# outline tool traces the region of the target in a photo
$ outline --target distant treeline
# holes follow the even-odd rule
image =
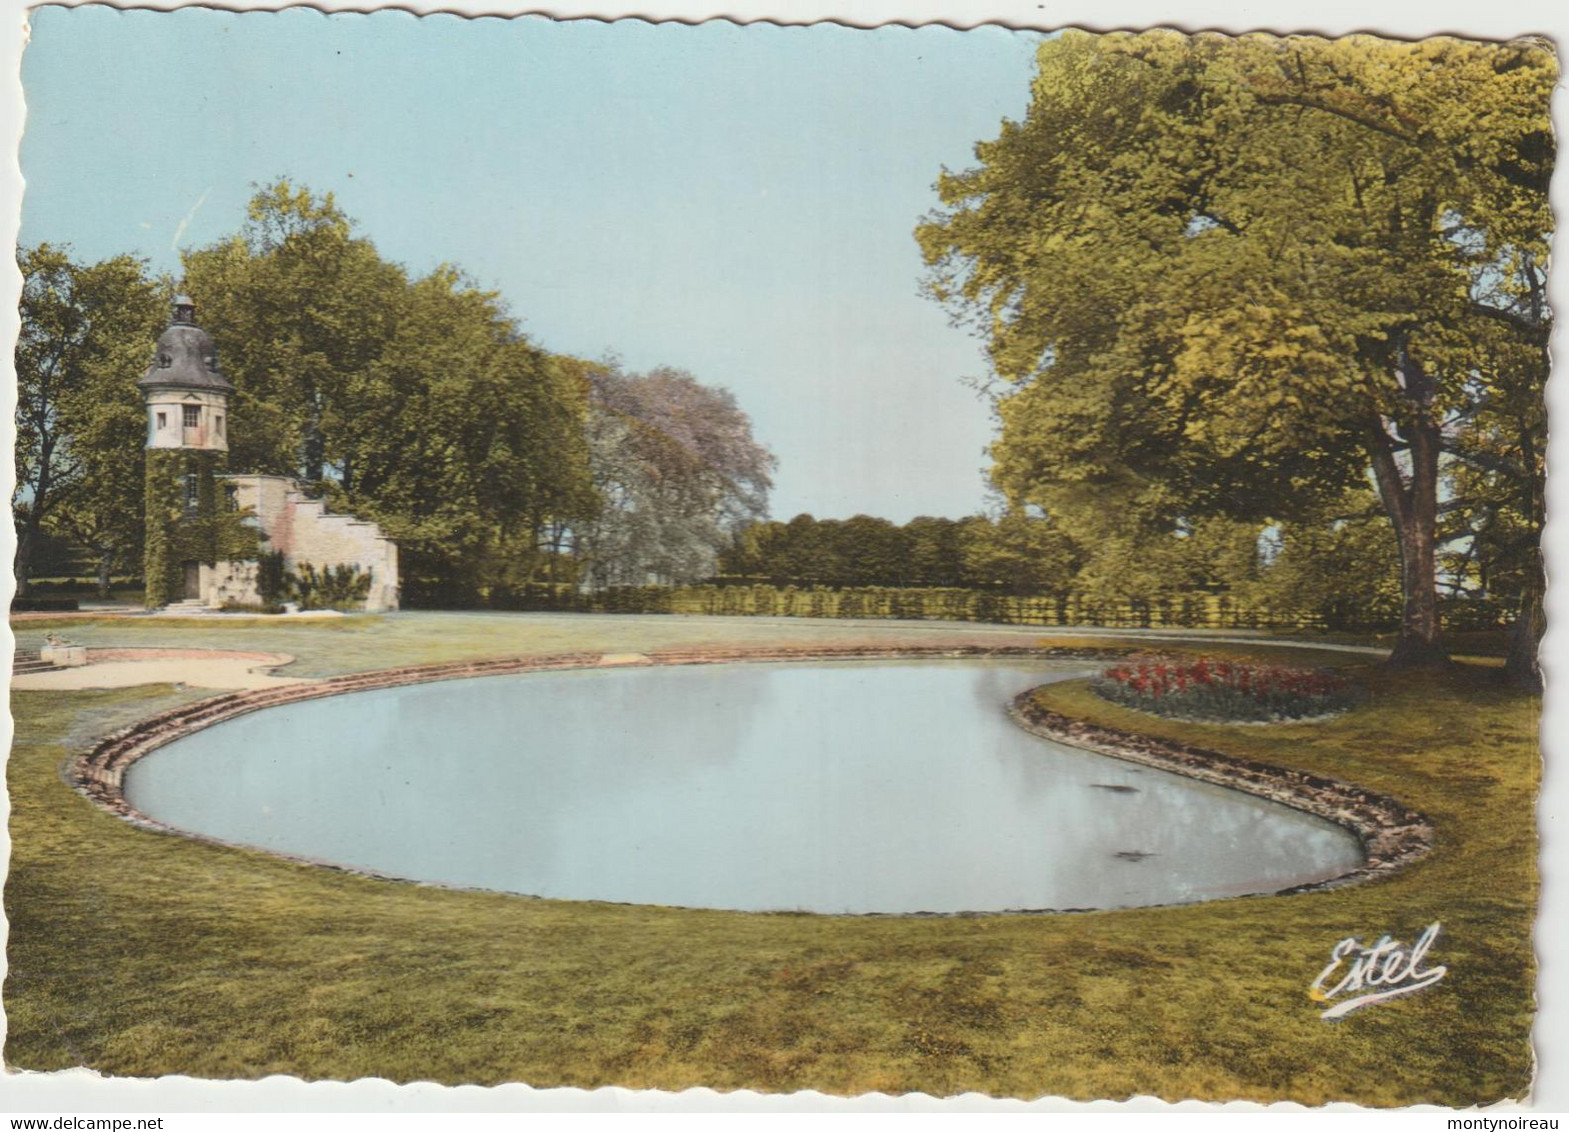
[[[1307,523],[1271,525],[1216,521],[1197,524],[1162,539],[1141,538],[1109,563],[1105,543],[1086,548],[1049,517],[1019,509],[962,518],[919,517],[901,525],[865,514],[842,520],[799,515],[787,522],[756,521],[737,527],[703,584],[637,584],[650,579],[563,577],[552,583],[522,576],[468,589],[407,579],[403,596],[409,607],[629,613],[671,613],[929,619],[1049,625],[1360,629],[1395,627],[1401,616],[1398,559],[1366,497],[1351,496],[1338,513]],[[1509,604],[1457,588],[1443,598],[1443,620],[1452,628],[1494,627],[1506,621]]]
[[[862,515],[845,520],[817,519],[806,513],[785,522],[757,522],[746,527],[720,556],[720,575],[787,586],[872,587],[948,587],[994,589],[1017,594],[1067,593],[1079,560],[1072,543],[1049,523],[1017,512],[997,519],[979,515],[958,519],[920,516],[901,526],[885,519]]]
[[[901,525],[866,515],[836,521],[802,514],[787,522],[756,521],[743,529],[720,557],[720,573],[713,581],[811,589],[907,588],[970,593],[968,612],[929,612],[912,596],[915,617],[949,616],[963,620],[1022,620],[974,603],[986,595],[1046,598],[1095,610],[1096,624],[1144,624],[1151,610],[1224,594],[1227,609],[1256,611],[1246,616],[1268,625],[1313,625],[1336,629],[1397,623],[1401,609],[1397,558],[1366,492],[1347,496],[1333,512],[1304,523],[1270,525],[1214,519],[1192,525],[1160,538],[1144,537],[1118,544],[1114,532],[1083,542],[1046,516],[1021,508],[957,519],[920,517]],[[1048,616],[1032,611],[1021,623],[1076,623],[1077,613]],[[1207,614],[1178,613],[1172,623],[1222,624]]]
[[[1111,571],[1047,517],[1016,510],[956,519],[921,517],[902,525],[864,515],[841,521],[801,515],[787,522],[757,521],[742,527],[719,557],[719,571],[700,585],[585,585],[522,580],[469,591],[404,591],[410,606],[614,613],[672,613],[974,621],[1041,625],[1174,626],[1221,628],[1317,628],[1333,630],[1388,628],[1399,623],[1401,604],[1393,548],[1374,516],[1343,515],[1330,521],[1262,528],[1255,524],[1208,522],[1163,540],[1144,540]],[[1508,605],[1461,591],[1444,598],[1444,622],[1454,628],[1495,627],[1507,619]]]

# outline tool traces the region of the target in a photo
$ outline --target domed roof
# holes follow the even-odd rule
[[[145,389],[187,389],[231,393],[235,388],[221,375],[216,346],[209,334],[194,324],[194,304],[189,297],[182,295],[175,299],[172,322],[160,337],[153,361],[137,385]]]

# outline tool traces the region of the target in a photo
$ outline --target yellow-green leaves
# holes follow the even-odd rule
[[[1041,499],[1058,488],[1116,474],[1165,484],[1182,513],[1285,514],[1365,480],[1370,422],[1388,419],[1398,431],[1412,414],[1465,415],[1484,393],[1503,336],[1541,336],[1546,312],[1526,309],[1539,293],[1550,222],[1544,186],[1553,159],[1547,101],[1558,70],[1552,52],[1537,42],[1490,44],[1442,38],[1412,44],[1359,36],[1346,39],[1198,36],[1159,31],[1137,35],[1068,33],[1041,46],[1029,113],[977,148],[980,166],[942,179],[943,210],[918,229],[932,289],[958,313],[981,312],[993,368],[1014,385],[1001,401],[995,476],[1015,496]],[[1435,383],[1429,403],[1415,404],[1395,377],[1396,354],[1404,347]]]

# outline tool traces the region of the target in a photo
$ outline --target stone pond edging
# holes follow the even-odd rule
[[[1034,699],[1037,687],[1016,695],[1008,711],[1012,720],[1026,731],[1049,740],[1254,795],[1324,819],[1351,831],[1360,839],[1366,860],[1359,868],[1326,880],[1282,889],[1276,895],[1336,888],[1386,876],[1427,854],[1433,848],[1433,828],[1427,817],[1392,798],[1340,780],[1233,756],[1174,741],[1111,729],[1067,717],[1039,705]]]
[[[269,707],[351,693],[450,680],[534,672],[596,669],[625,665],[691,665],[779,661],[823,661],[873,659],[975,659],[992,658],[1110,660],[1126,656],[1129,648],[1061,648],[1034,646],[849,646],[737,647],[657,650],[646,654],[574,653],[415,665],[331,677],[282,686],[227,693],[157,714],[101,737],[89,749],[66,762],[66,781],[94,805],[140,828],[220,845],[232,843],[157,822],[131,805],[122,793],[125,773],[137,760],[178,739],[224,721]],[[1367,859],[1362,867],[1325,882],[1284,890],[1290,892],[1337,886],[1388,874],[1429,851],[1433,835],[1427,819],[1391,799],[1342,782],[1163,741],[1082,724],[1033,706],[1033,688],[1015,699],[1008,714],[1024,729],[1048,739],[1250,793],[1326,819],[1351,830],[1361,839]],[[347,867],[266,849],[271,856],[362,875],[399,880],[371,870]]]

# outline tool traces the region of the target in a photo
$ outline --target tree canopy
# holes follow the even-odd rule
[[[486,585],[533,572],[540,531],[552,520],[586,517],[596,508],[584,434],[588,394],[580,375],[525,339],[498,295],[476,288],[456,267],[444,266],[419,279],[382,257],[370,241],[359,235],[333,199],[281,181],[256,193],[240,234],[185,255],[185,285],[224,351],[225,371],[236,387],[231,445],[233,466],[296,476],[339,508],[377,521],[401,547],[405,589],[414,600],[459,601]]]
[[[766,515],[774,456],[753,438],[751,423],[728,390],[703,385],[687,372],[663,366],[644,374],[624,372],[617,364],[586,367],[591,390],[588,450],[601,502],[596,513],[574,528],[574,546],[590,581],[597,585],[673,583],[701,580],[717,572],[720,552],[746,523]]]
[[[589,556],[608,577],[639,572],[671,579],[706,576],[735,524],[765,514],[772,458],[752,437],[750,422],[729,393],[673,369],[632,376],[551,354],[525,337],[501,298],[446,264],[419,278],[386,259],[327,195],[279,181],[256,192],[243,228],[233,236],[184,254],[184,285],[222,352],[224,373],[235,387],[229,433],[231,469],[293,476],[340,511],[374,520],[399,544],[405,596],[415,603],[469,603],[494,587],[540,578],[574,580]],[[24,536],[18,575],[25,580],[33,548],[52,534],[91,548],[103,563],[131,566],[142,530],[145,415],[136,383],[166,317],[171,281],[147,279],[142,263],[125,256],[86,266],[48,245],[22,252],[24,331],[16,353],[23,386],[18,410],[20,490],[13,504]]]
[[[992,365],[1005,382],[992,476],[1011,500],[1040,504],[1072,530],[1112,511],[1127,531],[1168,532],[1207,514],[1248,521],[1292,521],[1373,478],[1400,551],[1405,612],[1395,659],[1422,663],[1440,656],[1436,595],[1441,465],[1476,456],[1481,416],[1540,401],[1548,324],[1540,293],[1551,220],[1546,193],[1553,155],[1547,102],[1558,71],[1550,48],[1533,40],[1498,45],[1441,38],[1403,44],[1362,36],[1337,40],[1154,33],[1103,36],[1069,32],[1041,46],[1028,116],[977,147],[978,167],[940,178],[941,209],[918,228],[931,293],[985,339]],[[1541,479],[1538,420],[1514,414],[1509,442],[1513,493],[1523,514]]]
[[[17,577],[19,593],[26,593],[36,551],[47,533],[63,534],[92,553],[98,568],[100,589],[107,595],[111,570],[134,566],[141,537],[142,447],[146,431],[141,398],[135,384],[165,317],[167,290],[147,275],[143,262],[123,255],[90,266],[73,261],[67,248],[42,244],[18,254],[23,280],[20,334],[15,354],[18,381],[16,466],[18,491],[12,502],[18,531]]]

